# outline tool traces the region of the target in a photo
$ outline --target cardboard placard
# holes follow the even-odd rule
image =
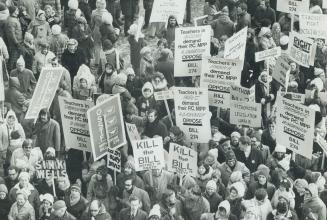
[[[262,61],[275,57],[279,57],[281,54],[281,47],[276,47],[266,50],[258,52],[255,53],[255,61],[258,62]]]
[[[310,0],[281,0],[277,1],[277,11],[294,14],[307,13],[309,12]]]
[[[246,44],[247,38],[247,33],[248,27],[244,27],[244,28],[236,33],[231,37],[226,40],[225,45],[224,54],[224,58],[229,59],[237,59],[242,61],[242,67],[244,61]]]
[[[321,14],[300,14],[299,16],[300,34],[309,38],[320,38],[327,39],[327,28],[326,30],[327,22],[327,15]]]
[[[288,61],[288,56],[280,56],[277,60],[274,68],[273,69],[272,78],[273,78],[285,88],[287,88],[289,79],[289,75],[291,66],[290,65]]]
[[[61,177],[67,177],[66,167],[66,163],[65,160],[53,159],[55,160],[48,160],[38,161],[35,165],[35,170],[37,179],[44,179],[52,177],[56,179],[60,178]]]
[[[186,0],[177,0],[179,1],[173,0],[154,0],[150,19],[150,23],[155,22],[161,22],[166,23],[168,22],[168,18],[172,15],[176,17],[178,24],[183,24],[184,15],[186,6]]]
[[[120,173],[121,171],[121,154],[119,150],[108,149],[108,150],[107,167],[112,170]]]
[[[231,101],[230,118],[230,122],[231,124],[248,126],[253,127],[261,127],[261,107],[262,107],[260,103],[243,102],[239,101]]]
[[[230,100],[233,101],[240,101],[254,103],[255,101],[255,86],[253,86],[249,89],[241,86],[235,85],[231,85],[230,88]]]
[[[162,100],[172,99],[174,98],[174,94],[172,89],[168,89],[170,90],[164,90],[156,92],[154,92],[154,96],[157,101]]]
[[[287,98],[294,101],[299,103],[304,104],[305,100],[305,94],[298,93],[294,93],[288,92],[278,91],[277,95],[279,95],[285,98]]]
[[[137,140],[141,140],[140,134],[139,133],[135,124],[133,124],[125,122],[126,127],[128,136],[129,136],[131,142],[132,141]]]

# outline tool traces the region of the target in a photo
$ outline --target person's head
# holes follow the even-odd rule
[[[104,165],[102,165],[98,167],[96,171],[96,179],[99,181],[104,181],[106,179],[108,172],[107,167]]]
[[[294,187],[296,190],[301,196],[304,195],[305,191],[305,190],[308,186],[308,184],[307,180],[303,179],[296,179],[294,182]]]
[[[156,177],[159,177],[162,173],[162,169],[152,169],[152,175]]]
[[[46,5],[44,8],[46,18],[47,17],[53,16],[52,15],[53,10],[51,6],[51,5]]]
[[[88,87],[88,83],[86,79],[84,78],[80,78],[80,88],[83,89],[87,89]]]
[[[159,39],[157,43],[157,47],[161,50],[168,47],[168,43],[166,39],[162,38],[164,39]]]
[[[194,200],[198,199],[201,195],[201,189],[199,185],[194,185],[196,186],[193,186],[190,192],[190,198],[192,198]]]
[[[15,112],[11,110],[10,109],[7,113],[6,120],[7,125],[11,127],[15,125],[16,119]]]
[[[106,1],[104,0],[96,0],[96,8],[99,9],[105,9],[106,7]]]
[[[101,204],[99,200],[94,200],[90,203],[90,207],[89,210],[90,208],[90,213],[92,217],[95,217],[99,214],[100,210]]]
[[[247,4],[243,3],[240,3],[237,9],[237,14],[240,15],[241,15],[246,13],[248,9]]]
[[[218,206],[217,215],[222,218],[228,218],[230,213],[230,204],[228,200],[225,200],[221,202]]]
[[[42,202],[43,206],[46,210],[51,209],[54,201],[54,197],[51,194],[47,193],[43,195],[40,195],[40,201]]]
[[[77,40],[73,39],[69,39],[67,46],[68,51],[71,53],[75,53],[75,52],[77,48],[78,44]]]
[[[162,196],[162,200],[164,203],[165,204],[169,207],[171,207],[175,205],[176,203],[176,195],[174,191],[169,189],[168,189],[166,190],[165,190]]]
[[[58,188],[62,190],[66,190],[66,189],[70,184],[69,179],[66,177],[59,177],[57,180],[58,184]]]
[[[280,160],[283,159],[286,153],[286,147],[282,145],[278,144],[277,144],[275,148],[275,157]]]
[[[21,56],[20,56],[16,63],[16,67],[19,72],[22,72],[25,68],[25,62],[23,57]]]
[[[53,214],[58,217],[61,218],[63,216],[64,216],[65,213],[67,209],[65,202],[66,201],[60,200],[59,200],[55,202],[53,206]]]
[[[17,190],[16,195],[16,201],[18,206],[23,206],[27,200],[27,195],[25,191],[23,190]]]
[[[50,115],[48,109],[44,108],[40,110],[39,115],[39,120],[43,123],[45,123],[49,121],[50,119]]]
[[[37,19],[43,21],[45,21],[46,20],[45,13],[43,10],[39,10],[37,14]]]
[[[59,66],[59,62],[57,57],[55,57],[51,59],[51,63],[52,67],[58,67]]]
[[[266,0],[261,0],[259,6],[260,8],[265,9],[267,8]]]
[[[8,8],[10,16],[15,17],[17,17],[19,14],[19,9],[15,6],[9,6]]]
[[[175,17],[173,16],[169,16],[168,21],[168,25],[172,27],[177,26],[177,21]]]
[[[258,183],[261,185],[265,185],[268,181],[269,173],[267,171],[263,170],[259,170],[257,175]]]
[[[70,193],[72,198],[80,198],[81,194],[81,188],[78,184],[73,184],[71,187],[71,189]]]
[[[206,187],[206,193],[211,196],[215,191],[216,193],[217,187],[217,185],[215,181],[213,180],[211,180],[207,182]]]
[[[241,138],[240,136],[239,142],[239,146],[242,151],[244,151],[250,147],[251,147],[251,141],[250,137],[246,136],[242,136]]]
[[[260,74],[260,78],[263,83],[267,83],[268,81],[268,72],[264,71]]]
[[[259,188],[255,190],[255,198],[259,205],[262,205],[265,201],[267,197],[268,199],[268,195],[266,189],[262,188]]]
[[[87,162],[83,162],[82,165],[82,181],[86,182],[88,180],[89,176],[88,174],[89,170],[89,164]]]
[[[311,183],[305,188],[304,197],[304,201],[308,201],[314,198],[320,197],[319,196],[318,191],[318,187],[315,183]]]
[[[49,46],[48,42],[44,41],[41,41],[39,45],[40,46],[40,50],[43,55],[46,55],[47,54],[49,50]]]
[[[4,200],[7,196],[8,192],[8,190],[5,184],[0,184],[0,200]]]
[[[8,175],[11,180],[16,180],[18,177],[18,173],[19,175],[18,169],[14,166],[9,166],[8,171]]]
[[[231,136],[231,143],[233,146],[237,146],[239,144],[239,140],[241,136],[239,132],[236,131],[232,133]]]
[[[19,181],[19,186],[22,188],[27,188],[29,186],[30,180],[30,174],[27,172],[21,172],[19,175],[18,179]]]
[[[204,161],[199,161],[198,164],[198,174],[200,175],[204,175],[209,172],[209,165],[205,164]]]
[[[23,142],[22,147],[25,155],[30,155],[31,151],[33,147],[33,141],[30,139],[25,139]]]
[[[323,39],[316,39],[317,47],[317,48],[322,49],[323,48],[325,44],[325,40]]]
[[[152,123],[156,120],[158,115],[157,110],[153,109],[150,109],[148,113],[147,119],[148,117],[148,122]]]
[[[236,182],[232,184],[230,190],[230,199],[233,200],[237,199],[238,198],[242,198],[244,195],[245,191],[245,187],[243,183],[241,182]]]
[[[136,195],[131,195],[129,198],[129,199],[131,210],[132,213],[138,212],[136,211],[141,207],[141,203],[139,199]]]
[[[127,175],[131,175],[135,169],[134,163],[132,161],[128,160],[127,160],[124,167],[124,174]]]
[[[159,204],[155,204],[152,209],[151,209],[149,213],[149,218],[147,219],[152,220],[157,220],[161,219],[161,213]]]
[[[225,156],[226,158],[226,163],[228,166],[233,168],[236,164],[236,160],[237,162],[235,154],[233,150],[228,150],[230,151],[227,151]]]
[[[285,178],[283,178],[280,182],[279,186],[279,190],[283,192],[284,191],[288,192],[290,190],[291,186],[291,184],[289,180]]]
[[[131,178],[126,178],[124,182],[124,188],[128,191],[130,191],[133,187],[133,179]]]

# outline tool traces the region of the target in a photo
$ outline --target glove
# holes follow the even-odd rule
[[[271,100],[274,100],[275,98],[276,97],[272,94],[270,94]]]
[[[261,104],[265,105],[263,104],[265,104],[265,99],[263,97],[261,100]]]

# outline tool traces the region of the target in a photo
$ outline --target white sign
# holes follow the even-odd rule
[[[196,177],[198,168],[197,167],[197,152],[194,150],[190,148],[176,144],[177,143],[170,143],[169,152],[168,166],[168,170],[172,172],[175,172],[181,175],[189,175],[195,177]]]
[[[290,41],[288,45],[288,53],[291,59],[297,63],[303,66],[307,67],[312,66],[314,65],[314,61],[316,50],[316,43],[313,42],[315,41],[311,39],[303,36],[295,32],[291,32],[290,35]]]
[[[327,7],[327,0],[323,0],[322,4],[322,8],[326,9]]]
[[[168,89],[170,90],[164,90],[156,92],[154,92],[154,96],[157,101],[162,100],[172,99],[174,98],[174,94],[172,89]]]
[[[314,136],[315,112],[314,110],[310,108],[291,100],[278,96],[277,100],[276,125],[276,139],[278,143],[286,147],[294,152],[303,156],[311,160],[312,155],[313,141]]]
[[[277,60],[274,68],[273,69],[272,78],[273,78],[284,87],[287,87],[289,78],[290,67],[287,56],[280,56]]]
[[[327,143],[325,139],[318,134],[317,137],[317,139],[316,139],[319,146],[321,147],[325,154],[327,154]]]
[[[285,12],[286,13],[297,14],[304,13],[308,13],[309,11],[310,0],[278,0],[277,3],[277,11]]]
[[[140,135],[135,124],[132,124],[125,122],[126,127],[128,135],[130,139],[130,141],[139,140],[141,139]]]
[[[226,40],[225,45],[224,54],[224,58],[229,59],[237,59],[242,61],[243,63],[244,61],[245,52],[247,37],[247,33],[248,27],[243,28],[243,29],[236,33],[231,37]]]
[[[322,38],[327,39],[327,28],[326,30],[327,22],[327,15],[319,14],[300,14],[299,16],[300,34],[301,34],[309,38]]]
[[[242,66],[242,62],[239,60],[231,60],[213,57],[211,58],[204,58],[202,64],[202,68],[200,80],[200,87],[208,89],[209,101],[209,105],[214,106],[218,106],[226,108],[230,108],[230,85],[239,85],[240,81]]]
[[[177,0],[179,1],[173,0],[154,0],[150,19],[150,22],[162,22],[167,23],[169,16],[173,15],[174,16],[176,17],[177,21],[179,24],[183,24],[184,15],[185,11],[186,4],[186,0]]]
[[[107,167],[112,170],[120,173],[121,171],[121,154],[119,150],[109,149],[108,150]]]
[[[161,168],[165,167],[164,153],[163,146],[163,142],[161,137],[156,138],[140,140],[136,140],[131,142],[133,149],[134,158],[135,162],[135,170],[138,171],[157,169],[161,169]]]
[[[281,55],[281,47],[276,47],[266,50],[258,52],[255,53],[255,62],[258,62],[263,61],[269,59],[273,57],[277,57]]]
[[[232,124],[239,125],[243,125],[253,127],[261,127],[261,104],[259,103],[244,102],[236,101],[231,101],[230,118],[230,123]]]
[[[174,76],[177,77],[192,76],[196,76],[201,74],[201,62],[203,57],[210,56],[210,39],[211,27],[207,25],[208,26],[191,27],[175,28],[175,55]]]
[[[203,88],[181,87],[174,87],[175,100],[176,124],[184,133],[188,141],[198,143],[207,143],[211,137],[210,130],[211,129],[210,122],[211,113],[209,112],[208,99],[208,91]]]
[[[255,101],[255,86],[253,86],[249,89],[241,86],[235,85],[231,85],[230,88],[230,100],[233,101],[240,101],[254,103]]]
[[[299,103],[304,104],[305,100],[305,94],[297,93],[286,92],[278,91],[278,94],[276,94],[289,99]]]

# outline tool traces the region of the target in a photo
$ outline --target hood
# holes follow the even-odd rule
[[[0,11],[0,20],[6,20],[9,16],[9,11],[10,10],[6,9],[2,11]]]
[[[146,98],[148,98],[153,95],[154,91],[153,86],[150,82],[146,82],[142,88],[142,95]],[[150,95],[147,97],[145,96],[144,91],[145,89],[149,89],[150,91]]]
[[[11,110],[10,109],[7,113],[5,120],[7,123],[8,118],[11,116],[13,116],[15,120],[15,124],[18,124],[18,122],[15,112]]]
[[[85,79],[87,81],[88,89],[90,89],[92,84],[94,81],[94,76],[91,72],[89,68],[90,67],[88,67],[84,64],[82,64],[79,69],[76,76],[77,78],[77,82],[79,87],[80,79]]]
[[[170,27],[169,22],[170,19],[174,18],[176,21],[176,25],[173,27],[178,27],[179,26],[178,21],[176,17],[177,16],[171,15],[170,15],[167,22],[168,22],[168,26]]]
[[[226,200],[223,201],[219,204],[218,209],[221,207],[225,209],[226,211],[227,216],[231,215],[230,214],[230,203]]]
[[[19,89],[20,87],[20,83],[18,78],[16,77],[10,77],[9,82],[9,86],[10,88],[14,88]]]
[[[316,184],[312,183],[310,183],[306,189],[307,190],[311,193],[312,197],[313,198],[317,198],[318,196],[318,186]]]

